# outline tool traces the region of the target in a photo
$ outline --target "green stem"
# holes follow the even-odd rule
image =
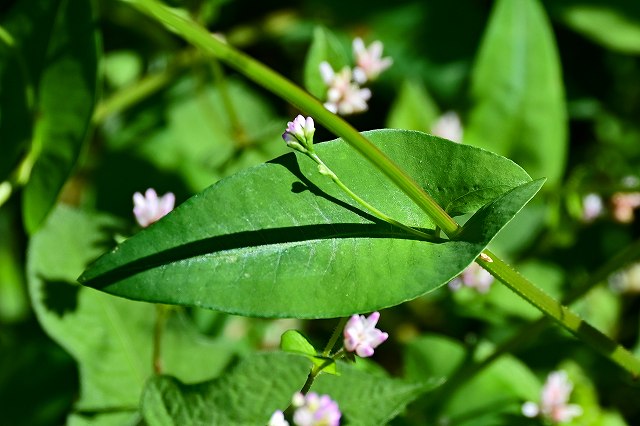
[[[445,406],[444,402],[457,390],[459,386],[471,380],[472,378],[506,353],[511,353],[517,348],[536,338],[549,325],[550,319],[547,315],[524,326],[509,339],[500,344],[490,355],[477,362],[467,363],[458,370],[438,389],[437,393],[431,394],[429,401],[429,406],[435,408]],[[637,240],[612,258],[604,265],[591,274],[585,282],[576,286],[563,300],[565,304],[570,304],[578,300],[614,272],[628,264],[640,258],[640,240]]]
[[[156,374],[161,374],[163,370],[162,361],[162,338],[166,321],[169,311],[169,307],[166,305],[156,304],[156,319],[154,327],[153,342],[153,369]]]
[[[331,337],[326,345],[322,355],[325,357],[329,356],[331,352],[343,330],[349,318],[345,317],[341,318],[338,324],[334,330]]]
[[[458,234],[460,227],[411,177],[374,145],[344,120],[325,109],[322,103],[284,77],[213,36],[206,30],[187,18],[177,15],[174,11],[155,0],[123,0],[133,4],[143,12],[161,22],[170,30],[176,33],[194,45],[212,54],[226,64],[273,93],[286,100],[313,118],[335,134],[341,137],[382,172],[411,199],[452,239]],[[640,373],[640,361],[634,358],[630,353],[581,319],[575,314],[536,287],[499,259],[487,252],[493,258],[493,262],[482,261],[482,265],[515,292],[537,308],[558,321],[562,325],[635,376]]]
[[[350,197],[363,207],[368,210],[380,219],[390,224],[400,228],[411,234],[415,235],[423,239],[431,241],[434,239],[433,236],[403,224],[387,215],[382,212],[357,195],[341,181],[333,171],[311,150],[307,155],[315,161],[319,166],[320,173],[331,178],[338,187]]]
[[[441,228],[452,238],[459,230],[459,225],[403,170],[348,123],[325,108],[320,102],[298,86],[269,68],[235,49],[212,35],[206,30],[188,19],[177,14],[155,0],[128,0],[145,13],[154,17],[194,45],[211,53],[229,66],[268,90],[286,100],[311,116],[329,130],[341,137],[377,167],[415,202]]]
[[[629,351],[609,338],[601,332],[585,321],[567,307],[563,305],[530,282],[511,267],[488,250],[483,253],[491,260],[485,260],[480,257],[476,260],[480,265],[501,281],[510,289],[547,315],[608,358],[632,374],[634,379],[640,378],[640,361]]]

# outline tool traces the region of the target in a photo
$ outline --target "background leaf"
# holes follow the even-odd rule
[[[54,21],[50,33],[38,35],[38,41],[46,44],[43,66],[37,85],[37,119],[35,123],[32,149],[37,157],[28,182],[23,193],[23,215],[26,229],[31,233],[37,229],[57,200],[58,195],[74,166],[85,138],[96,98],[97,85],[98,37],[91,1],[77,0],[62,0],[48,17]],[[35,28],[36,32],[47,30]]]
[[[458,144],[417,132],[385,130],[366,133],[369,138],[406,169],[444,206],[455,205],[454,213],[470,212],[503,194],[469,221],[475,225],[463,233],[466,239],[433,243],[413,240],[359,210],[333,183],[320,174],[308,158],[289,155],[223,180],[185,203],[156,224],[120,245],[116,250],[104,256],[80,278],[84,283],[107,292],[135,299],[197,306],[254,316],[275,317],[334,317],[375,310],[400,303],[432,290],[447,282],[472,261],[497,233],[539,189],[541,182],[533,182],[518,166],[506,159],[475,148]],[[411,225],[427,227],[433,225],[411,201],[343,142],[338,140],[317,145],[318,154],[353,190],[388,214]]]
[[[350,66],[351,62],[349,52],[342,41],[332,32],[327,28],[319,26],[315,28],[312,42],[306,57],[304,71],[304,84],[307,90],[317,98],[322,100],[326,99],[327,87],[322,78],[319,67],[320,63],[324,61],[328,62],[337,73],[345,66]]]
[[[359,370],[356,366],[340,362],[339,366],[340,376],[322,375],[318,377],[312,386],[311,390],[321,394],[329,394],[338,404],[343,415],[342,421],[351,424],[365,426],[373,426],[386,424],[395,417],[411,402],[424,392],[428,388],[420,383],[414,383],[390,378],[385,375],[371,373]]]
[[[426,133],[432,133],[431,129],[433,124],[438,117],[439,113],[438,108],[423,84],[416,80],[407,80],[402,81],[399,93],[396,98],[387,118],[387,127],[392,128],[422,131]]]
[[[15,167],[20,154],[26,147],[30,132],[31,118],[28,102],[27,89],[28,85],[25,74],[24,64],[17,49],[6,44],[0,36],[0,153],[0,182],[6,179],[11,171]]]
[[[302,357],[278,352],[273,353],[255,353],[243,359],[232,369],[216,380],[189,386],[183,384],[174,378],[165,376],[155,377],[148,382],[142,397],[141,406],[145,421],[151,426],[208,424],[213,425],[264,426],[276,410],[283,410],[290,405],[292,395],[298,391],[304,383],[310,367],[309,361]]]
[[[634,0],[554,0],[545,2],[549,9],[551,14],[576,31],[609,49],[629,54],[640,54],[640,4]]]
[[[156,315],[156,306],[111,297],[97,291],[74,284],[76,275],[85,268],[86,263],[112,244],[111,233],[120,226],[113,218],[103,215],[89,215],[60,205],[52,214],[45,225],[34,236],[29,247],[28,276],[31,300],[39,320],[49,335],[70,353],[78,362],[80,371],[81,395],[75,407],[85,412],[109,410],[116,412],[136,411],[143,384],[152,373],[152,339]],[[215,376],[227,363],[236,350],[235,346],[222,339],[213,341],[197,335],[179,315],[172,315],[163,334],[161,354],[165,371],[188,381],[198,381]]]
[[[546,177],[552,185],[557,184],[564,171],[567,146],[567,123],[560,65],[552,31],[544,11],[537,0],[524,0],[520,1],[500,0],[495,3],[492,15],[473,69],[471,93],[474,102],[465,131],[464,142],[476,146],[482,147],[510,158],[522,165],[534,178]]]

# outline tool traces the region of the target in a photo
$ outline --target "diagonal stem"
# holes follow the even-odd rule
[[[344,120],[325,109],[321,103],[295,84],[269,68],[235,49],[212,35],[208,31],[187,18],[180,16],[156,0],[122,0],[132,4],[146,14],[163,23],[166,27],[194,45],[214,55],[220,60],[263,87],[294,105],[322,124],[329,130],[341,137],[374,165],[423,210],[450,238],[454,238],[462,228],[400,167]],[[635,377],[640,376],[640,361],[620,345],[610,339],[520,275],[503,261],[488,251],[484,252],[493,262],[479,260],[480,264],[517,294],[537,308],[557,321],[564,327],[589,344]]]

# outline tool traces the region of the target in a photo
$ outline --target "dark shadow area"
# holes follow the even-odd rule
[[[59,317],[63,317],[65,314],[74,312],[77,308],[78,304],[78,294],[80,287],[77,285],[64,280],[51,280],[40,276],[40,278],[43,282],[42,290],[43,289],[42,301],[48,310]]]
[[[383,222],[383,224],[329,224],[300,226],[247,231],[207,238],[189,243],[137,259],[127,264],[96,277],[88,279],[84,275],[79,278],[80,283],[99,289],[103,288],[117,281],[125,279],[136,274],[165,264],[177,262],[194,257],[228,250],[313,240],[359,238],[388,238],[412,240],[420,240],[419,238]],[[433,243],[441,243],[447,240],[433,238]],[[433,234],[432,230],[419,229],[423,232]]]

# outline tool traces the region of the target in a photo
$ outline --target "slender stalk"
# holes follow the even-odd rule
[[[357,195],[341,181],[333,171],[327,167],[325,163],[313,152],[309,152],[308,156],[314,160],[319,166],[320,173],[331,178],[336,185],[351,198],[380,219],[390,224],[400,228],[411,234],[415,235],[426,240],[433,240],[432,236],[423,232],[403,224],[387,215],[379,210]]]
[[[339,337],[341,335],[345,325],[348,320],[348,316],[343,318],[341,318],[338,324],[334,330],[331,337],[328,342],[323,352],[324,358],[329,356]]]
[[[460,227],[411,177],[374,145],[344,120],[325,109],[319,101],[284,77],[213,36],[205,29],[199,26],[187,18],[180,16],[156,0],[123,0],[132,4],[143,12],[164,24],[170,30],[176,33],[194,45],[212,54],[226,64],[268,90],[286,100],[318,121],[331,131],[342,138],[365,157],[416,203],[434,222],[437,227],[441,229],[452,239],[458,234]],[[486,254],[492,258],[492,262],[480,261],[485,268],[515,292],[537,308],[553,318],[566,328],[636,377],[640,372],[640,361],[636,359],[625,349],[611,340],[521,276],[504,262],[487,251]]]
[[[178,15],[155,0],[127,0],[145,13],[152,16],[193,44],[213,54],[220,60],[249,78],[307,113],[335,134],[340,136],[377,167],[402,190],[451,237],[459,231],[459,225],[403,170],[348,123],[326,109],[321,103],[295,84],[269,68],[235,49],[212,35],[205,29],[184,17]]]
[[[512,352],[517,348],[536,338],[549,324],[551,320],[547,315],[524,326],[510,338],[502,343],[489,355],[477,362],[466,363],[459,369],[439,388],[437,392],[430,395],[428,405],[435,410],[439,407],[444,406],[444,402],[463,384],[469,381],[503,355]],[[588,277],[585,282],[577,286],[563,298],[564,303],[569,304],[575,302],[614,272],[620,269],[629,263],[640,258],[640,240],[637,240],[612,258]]]
[[[609,338],[590,324],[585,321],[568,308],[560,303],[530,282],[511,267],[488,250],[483,253],[491,260],[485,260],[480,257],[476,260],[480,265],[501,281],[509,288],[581,339],[593,347],[606,357],[628,371],[636,379],[640,377],[640,361],[629,351]]]
[[[169,311],[168,305],[156,304],[156,320],[154,325],[153,344],[153,369],[156,374],[161,374],[163,370],[162,361],[162,338],[166,321]]]

